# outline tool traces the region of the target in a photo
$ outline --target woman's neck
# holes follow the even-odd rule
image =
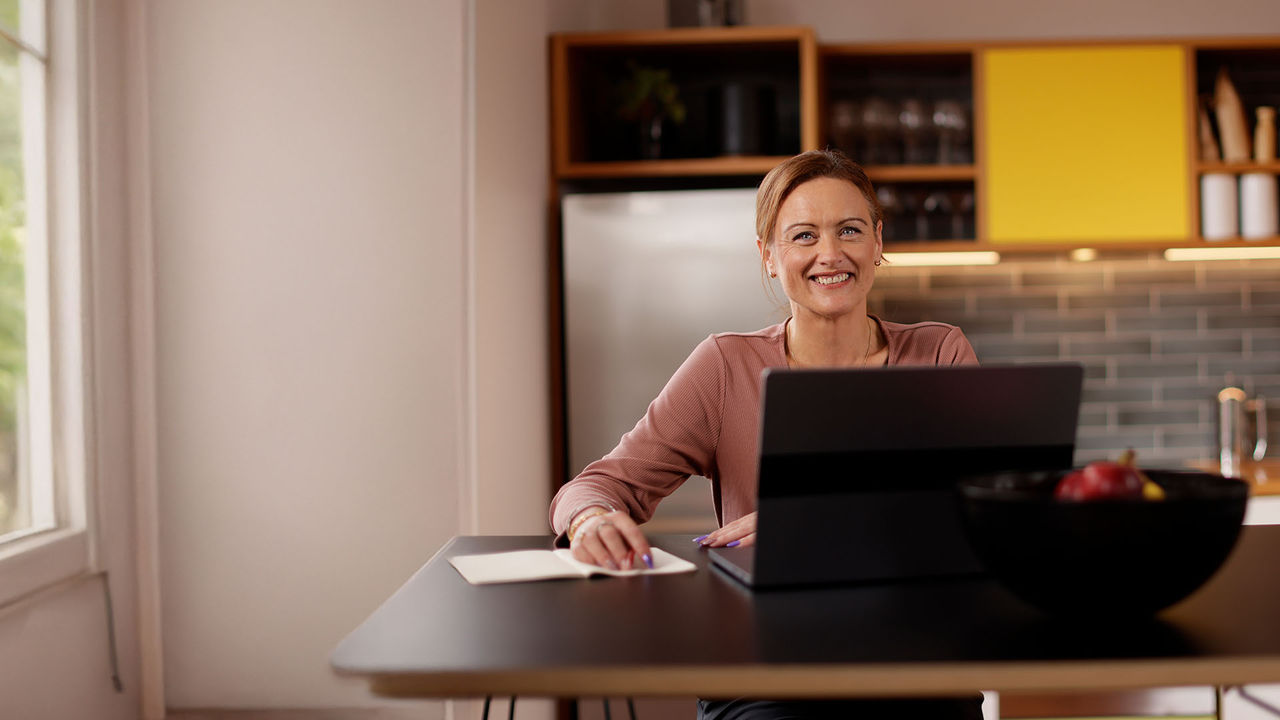
[[[792,317],[786,328],[786,344],[788,364],[792,367],[855,367],[867,365],[869,359],[878,352],[880,343],[879,333],[875,322],[864,311],[845,314],[838,318],[830,319],[801,313]]]

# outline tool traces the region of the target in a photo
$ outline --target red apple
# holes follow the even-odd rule
[[[1088,464],[1083,470],[1070,473],[1060,481],[1055,491],[1055,497],[1059,499],[1082,501],[1117,499],[1142,499],[1144,482],[1142,476],[1133,466],[1107,461],[1099,461]]]

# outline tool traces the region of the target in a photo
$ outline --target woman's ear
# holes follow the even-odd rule
[[[770,277],[777,277],[772,263],[771,254],[768,244],[760,238],[757,238],[757,246],[762,258],[762,262],[766,270]]]

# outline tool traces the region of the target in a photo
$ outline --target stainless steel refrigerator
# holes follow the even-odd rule
[[[612,449],[624,433],[631,429],[695,345],[712,333],[761,329],[786,317],[785,298],[775,281],[767,288],[755,242],[753,189],[720,189],[565,195],[562,206],[568,471],[571,476]],[[696,476],[663,502],[648,529],[654,532],[704,532],[715,528],[709,481]]]

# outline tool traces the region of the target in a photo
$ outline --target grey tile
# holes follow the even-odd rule
[[[1027,333],[1047,333],[1092,332],[1101,333],[1106,330],[1105,316],[1100,314],[1064,316],[1028,313],[1023,320],[1023,331]]]
[[[929,287],[939,289],[997,288],[1012,289],[1014,285],[1012,273],[1003,272],[1001,273],[935,273],[928,279]]]
[[[1268,409],[1275,408],[1271,416],[1276,418],[1275,422],[1280,423],[1280,378],[1256,380],[1246,384],[1252,393],[1262,395],[1268,399]],[[1222,385],[1216,387],[1221,390]]]
[[[1168,448],[1184,448],[1192,451],[1186,457],[1206,457],[1212,455],[1216,444],[1215,431],[1211,426],[1195,430],[1163,431],[1161,438],[1161,446]]]
[[[1211,265],[1206,265],[1205,276],[1206,283],[1232,283],[1280,281],[1280,264],[1264,261],[1250,261],[1248,267],[1226,267]]]
[[[1145,292],[1081,293],[1077,291],[1073,291],[1066,296],[1066,308],[1071,309],[1099,309],[1146,308],[1150,307],[1150,295]]]
[[[1245,311],[1236,309],[1228,310],[1215,310],[1208,312],[1206,320],[1208,329],[1257,329],[1280,330],[1280,310],[1264,311]]]
[[[1193,313],[1179,313],[1167,311],[1156,314],[1148,312],[1136,313],[1129,312],[1117,313],[1115,317],[1115,331],[1120,332],[1148,332],[1186,330],[1197,330],[1197,316]]]
[[[1159,378],[1196,377],[1198,372],[1198,364],[1195,359],[1186,360],[1182,359],[1174,360],[1155,359],[1117,358],[1115,368],[1115,377],[1120,380],[1135,378]]]
[[[1156,447],[1155,438],[1156,429],[1152,428],[1132,428],[1123,427],[1104,431],[1082,431],[1077,435],[1076,444],[1078,450],[1090,450],[1109,449],[1115,451],[1113,458],[1126,448],[1152,448]]]
[[[1107,426],[1109,422],[1109,412],[1106,405],[1100,405],[1082,406],[1079,417],[1078,425],[1082,427],[1090,427],[1099,428]]]
[[[962,317],[965,309],[965,302],[963,298],[930,298],[891,296],[886,296],[883,301],[884,312],[887,319],[905,323],[933,320],[951,322],[956,318]]]
[[[1118,288],[1129,286],[1148,287],[1152,285],[1177,284],[1194,285],[1196,276],[1194,267],[1178,267],[1166,266],[1161,269],[1126,270],[1118,269],[1113,272],[1113,284]]]
[[[976,307],[979,312],[1041,310],[1056,310],[1058,306],[1057,294],[1037,294],[1012,295],[1000,294],[979,294],[976,299]]]
[[[1086,271],[1070,272],[1025,272],[1022,276],[1022,285],[1029,288],[1034,287],[1085,287],[1101,289],[1104,285],[1103,273],[1098,268],[1091,268]]]
[[[980,360],[984,362],[1000,361],[1011,362],[1016,360],[1047,359],[1057,359],[1059,355],[1059,344],[1055,341],[999,339],[992,336],[978,336],[969,338]]]
[[[1140,461],[1143,466],[1156,469],[1183,470],[1190,469],[1188,462],[1193,460],[1203,458],[1205,453],[1204,449],[1195,446],[1177,447],[1162,447],[1147,450],[1142,456]]]
[[[1082,400],[1091,403],[1114,402],[1154,402],[1155,390],[1153,384],[1147,383],[1131,383],[1123,385],[1107,385],[1099,383],[1086,382],[1084,389]]]
[[[1122,426],[1155,425],[1159,426],[1176,425],[1197,425],[1200,421],[1200,413],[1197,407],[1182,407],[1175,409],[1120,409],[1118,413],[1118,423]]]
[[[1209,378],[1223,379],[1227,373],[1231,373],[1238,377],[1256,375],[1280,375],[1280,356],[1255,356],[1247,359],[1243,357],[1225,358],[1208,358],[1207,369]]]
[[[1142,337],[1121,338],[1123,339],[1095,340],[1067,339],[1068,354],[1073,357],[1077,356],[1100,355],[1108,356],[1119,355],[1150,355],[1152,343],[1150,338]]]
[[[1280,336],[1264,336],[1260,337],[1255,334],[1252,338],[1250,346],[1254,353],[1280,353]]]
[[[1254,288],[1250,292],[1250,301],[1252,306],[1256,308],[1280,306],[1280,290],[1266,290]]]
[[[1240,307],[1243,302],[1243,294],[1241,290],[1177,290],[1159,290],[1158,295],[1158,307],[1163,308],[1212,307]]]
[[[1085,373],[1085,380],[1106,380],[1108,372],[1106,359],[1100,358],[1077,358],[1070,361],[1083,365]]]
[[[1166,402],[1191,401],[1200,401],[1206,404],[1213,402],[1218,392],[1222,387],[1221,383],[1214,384],[1206,381],[1192,384],[1165,384],[1160,391],[1160,399]]]
[[[926,285],[922,280],[922,276],[899,275],[894,272],[886,273],[879,271],[875,278],[874,285],[875,291],[900,291],[904,290],[921,292],[925,291]]]
[[[1173,338],[1161,338],[1157,344],[1158,352],[1164,355],[1197,354],[1238,354],[1243,352],[1243,339],[1239,337],[1213,338],[1171,337]]]
[[[1002,315],[990,314],[988,315],[969,315],[957,324],[967,336],[994,335],[1004,337],[1012,336],[1014,329],[1014,321],[1012,315]]]

